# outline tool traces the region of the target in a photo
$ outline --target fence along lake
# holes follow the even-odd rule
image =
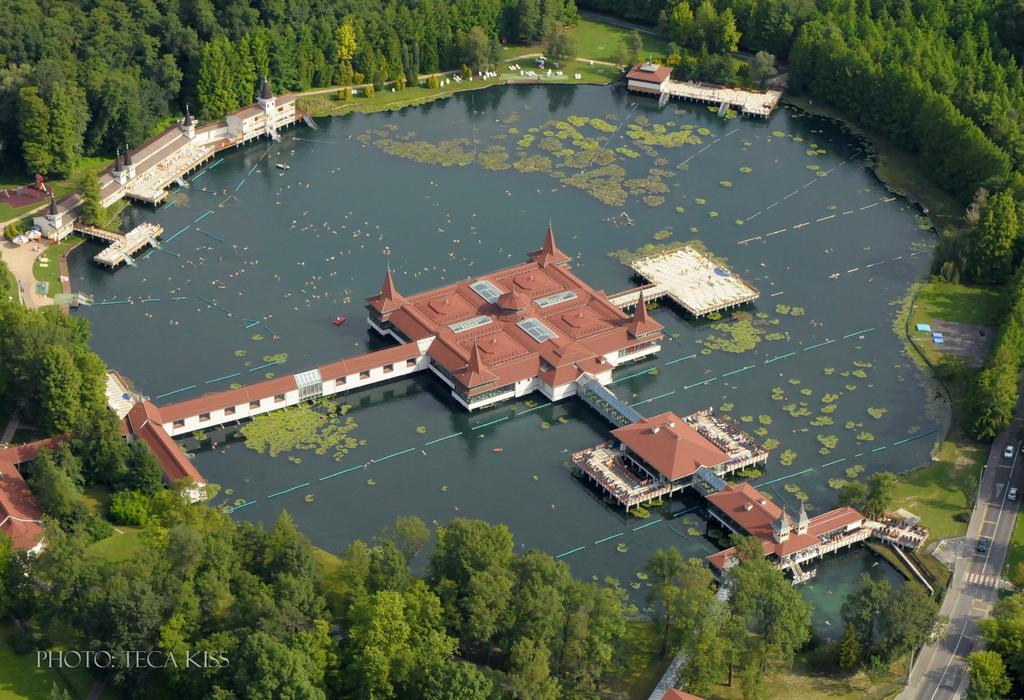
[[[668,410],[683,414],[712,405],[775,446],[767,471],[753,482],[794,514],[802,497],[812,514],[833,507],[840,479],[862,478],[879,469],[901,471],[926,462],[945,421],[921,373],[907,357],[893,327],[899,301],[927,268],[934,235],[917,224],[914,206],[890,195],[867,167],[863,145],[835,123],[782,107],[768,120],[723,119],[703,106],[669,104],[628,95],[619,87],[517,86],[491,88],[396,112],[348,115],[284,133],[281,143],[257,142],[213,162],[158,210],[136,207],[126,211],[126,228],[147,220],[165,227],[164,245],[113,274],[92,264],[95,245],[83,244],[69,260],[73,286],[103,303],[78,310],[92,322],[94,350],[159,404],[316,366],[381,344],[365,327],[364,299],[378,291],[388,263],[400,292],[416,292],[520,262],[541,244],[549,219],[578,276],[610,293],[637,285],[627,266],[608,253],[696,239],[763,293],[754,306],[696,323],[668,304],[652,312],[667,334],[659,356],[618,370],[613,390],[648,416]],[[610,427],[576,399],[546,407],[540,394],[469,415],[454,403],[435,377],[424,375],[347,394],[355,446],[340,459],[305,448],[269,457],[226,435],[196,451],[195,464],[210,481],[223,485],[217,503],[241,505],[234,516],[269,524],[285,508],[315,544],[336,553],[355,538],[369,539],[397,515],[414,513],[433,525],[463,516],[508,524],[520,548],[539,548],[559,556],[581,577],[612,575],[639,592],[638,572],[655,549],[673,546],[700,558],[712,552],[692,497],[674,500],[642,521],[607,507],[570,475],[569,453],[606,439]]]

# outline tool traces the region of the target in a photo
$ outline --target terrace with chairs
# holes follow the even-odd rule
[[[623,453],[615,448],[609,443],[604,443],[595,447],[579,451],[572,455],[573,464],[589,479],[610,497],[628,510],[633,507],[668,495],[674,491],[683,488],[682,485],[667,483],[654,477],[623,459]]]

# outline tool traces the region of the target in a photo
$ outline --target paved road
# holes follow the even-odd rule
[[[960,697],[967,685],[968,680],[966,657],[983,644],[978,629],[978,621],[990,615],[992,606],[999,596],[997,586],[1021,501],[1006,498],[1010,487],[1018,487],[1024,499],[1024,464],[1020,459],[1020,443],[1016,438],[1024,422],[1024,394],[1022,394],[1011,426],[993,444],[982,479],[975,508],[955,561],[953,578],[940,612],[950,620],[946,633],[936,644],[927,646],[920,653],[912,670],[907,688],[898,696],[898,700],[948,700]],[[992,544],[986,553],[978,553],[976,545],[980,537],[988,538]],[[1006,460],[1002,454],[1008,444],[1014,445],[1014,457]]]

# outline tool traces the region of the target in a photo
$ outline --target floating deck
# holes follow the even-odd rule
[[[777,105],[783,93],[777,90],[761,92],[696,83],[669,80],[663,88],[663,94],[668,94],[670,97],[689,100],[707,104],[724,105],[735,109],[745,116],[768,117]]]
[[[611,302],[623,308],[636,305],[641,290],[646,301],[667,296],[696,318],[754,301],[761,295],[757,289],[733,273],[716,263],[707,256],[688,246],[632,260],[629,265],[638,275],[649,281],[651,285],[630,290],[610,297]]]
[[[124,263],[133,264],[132,256],[149,245],[158,246],[157,240],[162,234],[164,230],[162,226],[150,223],[144,223],[137,226],[126,234],[106,230],[91,226],[75,223],[75,231],[92,238],[111,243],[94,257],[94,261],[102,265],[115,268]]]

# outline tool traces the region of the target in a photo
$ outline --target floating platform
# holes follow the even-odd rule
[[[102,265],[115,268],[123,263],[134,264],[132,256],[147,246],[154,246],[158,245],[157,239],[161,236],[164,230],[162,226],[150,223],[144,223],[137,226],[126,234],[104,230],[99,228],[75,223],[75,231],[92,238],[108,242],[111,244],[95,256],[94,261]]]
[[[611,296],[609,300],[621,308],[636,306],[641,291],[647,301],[667,296],[696,318],[754,301],[761,295],[757,289],[707,256],[688,246],[635,259],[628,264],[640,276],[651,284]]]
[[[667,94],[671,97],[709,104],[713,104],[735,109],[745,116],[768,117],[778,104],[783,94],[780,90],[770,90],[762,92],[697,83],[668,80],[663,89],[663,94]]]

